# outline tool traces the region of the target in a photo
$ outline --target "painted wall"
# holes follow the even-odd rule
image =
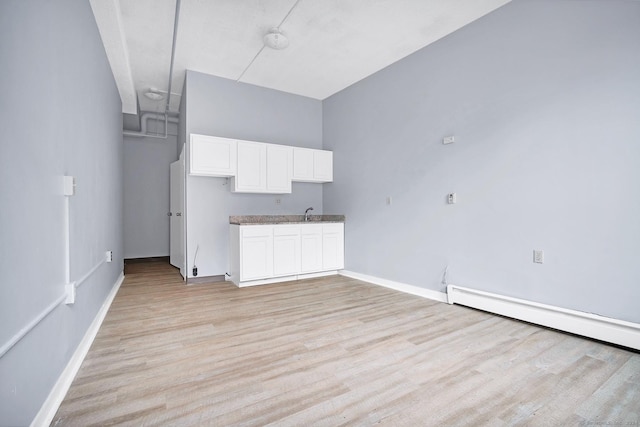
[[[322,106],[320,101],[194,72],[188,71],[186,78],[186,108],[188,115],[182,111],[186,119],[185,134],[194,133],[312,148],[322,148]],[[292,195],[231,194],[227,178],[217,178],[188,176],[186,192],[187,206],[187,271],[191,275],[196,247],[198,247],[197,263],[199,276],[223,275],[227,270],[229,229],[228,216],[233,215],[270,214],[302,214],[307,207],[314,206],[314,213],[322,213],[322,184],[294,183]],[[282,204],[276,205],[276,199],[280,199]]]
[[[0,289],[0,345],[4,345],[47,307],[64,294],[65,276],[62,175],[76,176],[76,194],[70,198],[71,229],[70,238],[71,280],[78,280],[104,259],[107,250],[113,250],[114,262],[103,265],[78,288],[75,306],[60,305],[0,359],[0,426],[27,426],[39,410],[122,271],[122,126],[121,103],[89,4],[85,1],[5,0],[0,3],[0,94],[0,110],[2,137],[0,149],[0,267],[2,274]]]
[[[169,135],[167,139],[143,137],[124,136],[124,259],[164,256],[169,256],[169,218],[166,214],[170,211],[169,196],[169,164],[177,160],[177,124],[169,124]],[[164,135],[164,123],[162,122],[157,132]],[[154,120],[150,120],[149,131],[154,132],[153,127]]]
[[[324,148],[335,151],[334,183],[324,186],[324,210],[346,213],[346,269],[352,271],[444,292],[443,273],[448,265],[450,283],[640,323],[640,262],[640,65],[640,2],[619,0],[562,1],[554,0],[517,0],[324,101]],[[533,249],[545,250],[545,264],[533,264]],[[450,206],[445,201],[447,193],[457,192],[458,203]],[[442,138],[454,134],[456,143],[443,146]],[[387,195],[392,197],[392,205],[385,205]]]

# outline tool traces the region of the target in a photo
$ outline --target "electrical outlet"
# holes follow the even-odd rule
[[[448,204],[454,204],[457,202],[457,198],[456,193],[449,193],[447,196],[447,200]]]
[[[275,200],[275,204],[278,205],[282,204],[281,203],[281,199],[280,198],[276,198]]]
[[[533,253],[533,262],[536,263],[540,263],[540,264],[544,263],[544,251],[542,250],[534,250]]]
[[[391,196],[387,196],[386,199],[386,205],[391,205],[392,203],[392,198]]]
[[[443,144],[450,144],[455,142],[455,137],[453,136],[448,136],[443,138]]]

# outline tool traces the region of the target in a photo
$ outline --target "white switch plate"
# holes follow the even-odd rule
[[[66,297],[65,304],[70,305],[74,304],[75,303],[76,291],[75,282],[71,282],[73,283],[66,284],[65,287]]]
[[[450,144],[455,142],[455,137],[453,136],[447,136],[443,138],[443,144]]]
[[[75,178],[72,176],[63,176],[63,195],[66,196],[73,196],[75,192]]]
[[[544,263],[544,251],[542,250],[534,250],[533,253],[533,262],[536,263],[540,263],[540,264]]]
[[[448,204],[454,204],[457,202],[457,198],[456,193],[449,193],[447,197],[447,200]]]
[[[106,251],[106,262],[111,263],[113,259],[113,255],[112,251]]]

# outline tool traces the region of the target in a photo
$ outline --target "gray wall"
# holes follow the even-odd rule
[[[169,187],[170,183],[169,170],[170,163],[177,160],[177,139],[175,135],[177,131],[177,124],[169,124],[169,136],[165,139],[142,137],[124,136],[124,259],[164,256],[169,256],[169,218],[166,214],[170,211],[169,198]],[[164,133],[164,122],[157,132]],[[155,121],[150,120],[149,125],[151,130]]]
[[[324,188],[324,210],[346,213],[346,269],[443,292],[444,267],[450,267],[450,283],[640,323],[640,261],[640,2],[603,0],[599,1],[516,0],[491,14],[333,96],[323,102],[324,148],[335,151],[335,181]],[[532,249],[545,250],[545,264],[532,263]],[[447,206],[445,195],[456,191],[459,203]],[[444,146],[441,138],[455,134],[456,143]],[[385,196],[392,196],[392,205],[385,205]]]
[[[322,106],[320,101],[194,72],[188,71],[186,78],[186,108],[188,115],[182,110],[182,115],[186,117],[185,134],[194,133],[312,148],[322,148]],[[187,179],[187,258],[188,273],[191,274],[196,247],[199,246],[197,260],[198,276],[223,275],[227,270],[229,215],[268,214],[302,214],[307,207],[314,206],[314,213],[322,213],[322,184],[294,183],[292,194],[284,195],[237,194],[230,192],[227,178],[189,177]],[[275,203],[276,199],[282,200],[280,206]]]
[[[78,280],[103,259],[107,250],[114,250],[114,263],[102,265],[78,290],[74,306],[60,305],[31,332],[0,359],[0,426],[27,426],[43,403],[117,279],[122,269],[122,121],[120,100],[88,1],[4,0],[0,4],[0,110],[2,137],[0,148],[0,269],[2,276],[0,290],[0,346],[4,344],[64,293],[65,275],[62,175],[76,176],[77,190],[70,200],[71,224],[71,280]]]

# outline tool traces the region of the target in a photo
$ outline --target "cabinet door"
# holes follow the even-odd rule
[[[236,175],[236,141],[224,138],[194,134],[191,134],[190,141],[190,166],[189,173],[192,175],[217,176],[227,177]]]
[[[240,281],[261,279],[273,276],[273,241],[272,226],[250,226],[246,228],[241,228],[240,235],[241,242],[240,253]]]
[[[313,181],[313,162],[314,164],[313,153],[314,150],[305,148],[293,147],[293,180],[302,181]]]
[[[273,248],[273,264],[274,276],[282,276],[298,274],[300,270],[300,226],[278,225],[274,227]]]
[[[266,155],[267,149],[266,144],[262,143],[243,141],[237,141],[237,174],[234,183],[234,190],[240,192],[266,192]]]
[[[344,225],[340,223],[336,223],[334,224],[323,224],[322,241],[322,270],[336,270],[344,268]]]
[[[314,150],[313,157],[314,180],[322,182],[333,182],[333,153],[330,151],[318,150]]]
[[[318,224],[314,224],[312,225],[303,225],[301,228],[301,237],[300,241],[301,249],[301,267],[300,271],[303,273],[321,271],[322,269],[322,225]]]
[[[280,145],[269,144],[265,145],[267,150],[266,155],[267,161],[266,172],[267,192],[272,193],[291,193],[292,148]]]

